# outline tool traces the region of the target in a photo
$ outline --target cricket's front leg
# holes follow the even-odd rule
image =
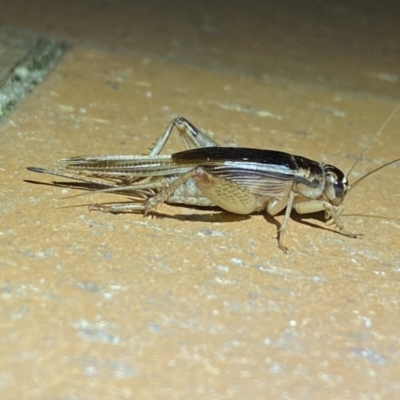
[[[306,214],[318,212],[325,211],[325,216],[330,219],[325,223],[328,225],[336,225],[338,229],[340,234],[353,238],[358,238],[362,236],[361,234],[352,233],[344,229],[344,225],[339,216],[344,212],[344,205],[334,206],[327,201],[319,200],[311,200],[309,201],[301,202],[294,205],[295,210],[300,214]]]
[[[330,204],[331,203],[324,202],[325,210],[325,215],[331,218],[327,221],[327,225],[331,225],[333,224],[337,226],[340,234],[353,238],[359,238],[363,236],[363,234],[354,233],[347,231],[344,227],[344,225],[341,220],[340,217],[344,210],[344,206],[343,205],[339,206],[336,207]]]

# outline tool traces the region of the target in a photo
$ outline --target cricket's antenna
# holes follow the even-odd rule
[[[380,170],[386,167],[399,161],[400,161],[400,157],[396,159],[386,163],[385,164],[378,167],[369,172],[358,179],[352,184],[350,186],[349,191],[355,187],[359,182],[363,180],[367,177]]]
[[[357,159],[350,169],[347,173],[346,175],[347,179],[349,177],[356,166],[362,159],[364,155],[365,154],[376,137],[380,135],[388,123],[397,112],[400,108],[400,104],[398,104],[398,105],[395,109],[384,122],[374,137],[368,144]],[[351,189],[352,188],[356,185],[355,184],[359,182],[366,177],[390,164],[400,161],[398,159],[390,162],[370,172],[359,179],[351,185]]]

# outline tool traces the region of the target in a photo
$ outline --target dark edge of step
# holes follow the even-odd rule
[[[69,46],[64,42],[42,38],[34,40],[28,51],[14,65],[10,67],[5,79],[0,84],[0,123],[10,115],[10,114],[18,105],[34,88],[39,83],[53,70],[67,50]]]

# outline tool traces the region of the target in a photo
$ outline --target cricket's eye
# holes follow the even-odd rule
[[[346,194],[347,188],[347,179],[344,181],[335,181],[333,185],[334,190],[336,199],[337,198],[341,198]]]

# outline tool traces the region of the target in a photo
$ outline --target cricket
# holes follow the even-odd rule
[[[369,147],[371,141],[346,174],[335,166],[314,161],[304,157],[279,151],[239,147],[223,147],[184,118],[179,116],[171,122],[148,155],[97,155],[79,156],[60,159],[54,168],[28,167],[30,171],[68,178],[86,185],[86,189],[98,193],[111,192],[127,196],[130,201],[108,204],[92,204],[88,209],[102,211],[108,213],[140,213],[147,215],[153,212],[163,203],[208,207],[218,207],[228,212],[245,215],[264,211],[274,217],[285,209],[283,220],[278,231],[278,245],[281,250],[288,252],[283,240],[293,208],[299,214],[324,212],[326,224],[335,226],[338,233],[353,238],[362,236],[346,230],[341,218],[344,210],[344,201],[348,193],[360,182],[373,173],[400,160],[399,158],[386,163],[369,172],[350,185],[348,178]],[[178,131],[187,149],[168,155],[160,154],[174,130]],[[387,118],[376,135],[380,134],[389,121],[400,108],[400,103],[392,114]]]

